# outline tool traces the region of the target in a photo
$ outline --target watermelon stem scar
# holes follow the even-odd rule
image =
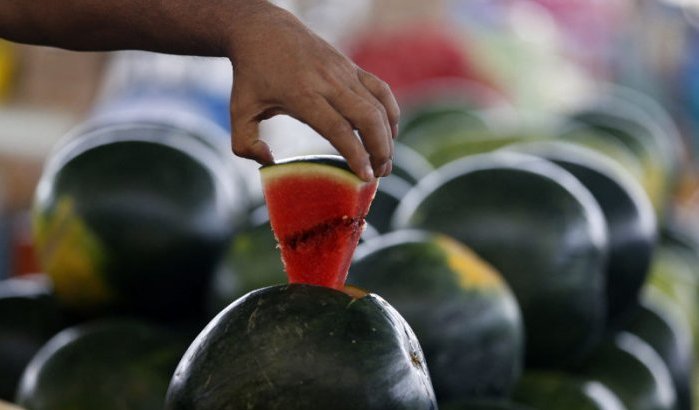
[[[270,222],[280,249],[284,267],[290,282],[331,287],[339,290],[343,289],[353,254],[365,225],[365,219],[378,185],[378,180],[364,182],[352,172],[344,159],[338,156],[308,156],[293,158],[260,168],[262,183],[270,217]]]

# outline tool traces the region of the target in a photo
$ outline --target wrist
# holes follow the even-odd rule
[[[267,35],[279,27],[288,24],[298,24],[296,17],[289,12],[265,0],[238,0],[234,8],[235,16],[228,19],[222,26],[224,30],[222,34],[226,57],[230,59],[234,67],[241,56],[247,53],[263,50],[270,46],[269,41],[275,41]]]

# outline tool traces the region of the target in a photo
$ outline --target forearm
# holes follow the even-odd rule
[[[399,108],[387,84],[359,68],[345,56],[312,32],[291,14],[264,0],[0,0],[0,36],[15,41],[80,50],[103,50],[136,49],[178,54],[227,57],[232,61],[236,79],[232,93],[231,108],[233,153],[265,164],[272,163],[274,158],[267,144],[259,138],[258,122],[277,114],[288,114],[306,123],[323,136],[346,158],[352,170],[366,180],[390,174],[392,166],[393,144],[399,118]]]
[[[104,51],[122,49],[138,49],[177,54],[187,54],[205,56],[230,56],[238,23],[252,17],[262,9],[272,7],[265,0],[121,0],[117,1],[85,0],[0,0],[0,37],[19,42],[86,51]]]

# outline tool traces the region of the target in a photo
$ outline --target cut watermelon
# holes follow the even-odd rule
[[[337,156],[305,156],[286,160],[261,168],[262,183],[270,217],[270,222],[281,251],[282,260],[290,282],[324,286],[339,289],[343,288],[353,254],[365,225],[365,219],[377,188],[379,181],[364,182],[352,172],[344,159]]]

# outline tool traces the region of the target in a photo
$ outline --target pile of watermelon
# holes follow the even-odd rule
[[[0,409],[6,401],[26,410],[360,409],[367,410],[692,410],[699,399],[694,355],[699,351],[699,227],[694,224],[699,190],[683,167],[682,142],[669,115],[652,100],[620,87],[538,129],[502,127],[484,107],[493,100],[468,94],[479,75],[437,31],[428,31],[424,40],[442,44],[436,68],[427,61],[410,72],[383,71],[409,98],[396,144],[393,175],[369,182],[359,179],[339,156],[323,155],[285,159],[259,169],[265,201],[249,192],[220,135],[170,124],[149,122],[94,123],[83,126],[52,153],[37,189],[33,211],[34,245],[43,273],[0,281]],[[379,42],[356,54],[368,66],[386,47]]]
[[[217,134],[155,122],[86,123],[51,154],[38,187],[32,212],[35,250],[44,272],[0,281],[0,399],[31,409],[161,409],[171,377],[185,350],[210,317],[207,308],[210,282],[237,231],[241,228],[249,206],[249,196]]]

